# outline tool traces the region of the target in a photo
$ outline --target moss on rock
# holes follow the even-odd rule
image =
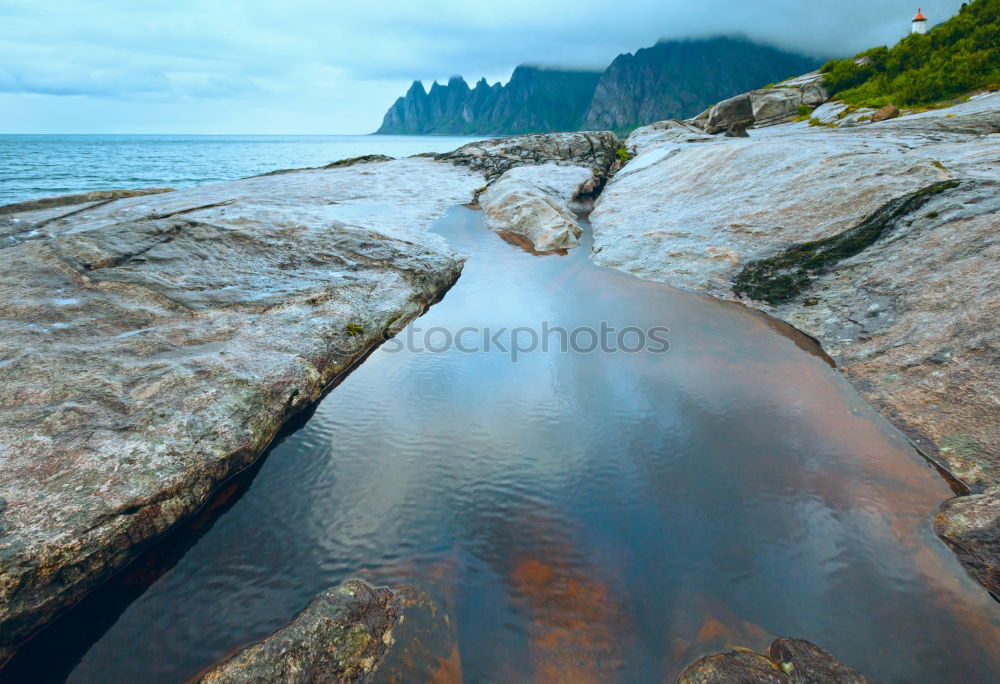
[[[951,180],[936,183],[889,201],[855,227],[828,238],[794,245],[772,257],[749,262],[733,280],[733,291],[738,295],[774,305],[788,302],[806,290],[815,278],[831,270],[837,263],[859,253],[874,243],[888,231],[896,220],[918,209],[934,196],[959,186],[959,181]]]

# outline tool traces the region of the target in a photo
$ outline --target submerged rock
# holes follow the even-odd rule
[[[539,166],[515,168],[507,172],[479,198],[486,227],[498,233],[512,233],[523,237],[530,241],[535,251],[542,252],[565,249],[579,246],[578,236],[583,232],[572,209],[581,207],[578,202],[593,193],[598,182],[593,172],[587,168],[548,164]]]
[[[676,684],[865,684],[867,680],[851,668],[841,663],[828,653],[811,642],[792,638],[779,638],[772,643],[766,656],[742,649],[701,658],[686,669],[677,677]]]
[[[0,659],[51,618],[131,561],[152,541],[201,507],[220,483],[255,460],[288,418],[320,397],[325,388],[381,340],[423,312],[460,275],[462,259],[442,248],[442,240],[426,232],[435,217],[469,198],[483,177],[453,166],[417,159],[261,177],[112,202],[70,215],[54,208],[8,215],[36,227],[13,246],[0,250],[0,468]]]
[[[589,168],[603,182],[608,176],[617,159],[618,137],[611,131],[564,133],[532,135],[480,141],[463,146],[454,151],[438,155],[437,159],[483,172],[491,180],[518,166],[547,164],[551,163]]]
[[[265,639],[242,650],[201,674],[195,681],[216,684],[347,682],[461,682],[459,656],[448,616],[424,593],[408,586],[397,589],[375,588],[353,579],[320,595],[288,625]]]

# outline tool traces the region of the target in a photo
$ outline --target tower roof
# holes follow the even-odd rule
[[[927,17],[923,15],[921,10],[922,9],[918,8],[918,12],[916,16],[914,17],[912,21],[914,22],[921,21],[926,21]]]

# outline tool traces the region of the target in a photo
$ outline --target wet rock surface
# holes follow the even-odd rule
[[[107,202],[119,199],[172,192],[173,188],[151,188],[149,189],[121,190],[112,190],[96,191],[31,200],[0,206],[0,215],[14,214],[23,212],[71,206],[90,205]]]
[[[457,648],[448,617],[440,607],[424,593],[412,587],[374,588],[358,580],[352,580],[321,594],[287,626],[261,641],[245,648],[197,677],[197,682],[227,684],[261,683],[366,682],[461,682],[461,674]]]
[[[544,134],[487,140],[466,145],[451,152],[438,155],[437,159],[483,172],[490,179],[495,179],[517,166],[551,164],[581,166],[590,169],[603,183],[617,159],[616,152],[619,146],[619,139],[614,133],[606,131],[593,132]]]
[[[0,488],[0,656],[7,656],[18,643],[134,558],[150,542],[199,509],[219,483],[255,460],[288,418],[312,402],[372,346],[419,314],[458,278],[463,263],[426,230],[437,215],[469,198],[483,178],[452,166],[419,159],[256,178],[152,196],[121,199],[52,221],[52,208],[7,215],[38,227],[16,245],[0,250]]]
[[[767,654],[763,655],[742,649],[701,658],[682,672],[676,680],[676,684],[864,684],[868,681],[851,668],[841,663],[828,653],[811,642],[792,638],[779,638],[772,643]]]
[[[486,227],[498,233],[513,233],[530,241],[534,251],[543,252],[577,247],[582,229],[573,210],[582,208],[581,202],[593,194],[597,184],[597,177],[588,168],[547,164],[542,166],[518,167],[507,172],[479,197]]]
[[[951,108],[849,129],[833,129],[800,123],[754,130],[749,139],[701,138],[679,127],[635,131],[638,155],[611,180],[592,212],[596,261],[677,286],[749,302],[817,338],[863,396],[912,437],[917,446],[977,492],[1000,481],[1000,441],[995,394],[1000,382],[1000,304],[995,294],[1000,286],[1000,135],[1000,96],[992,93]]]
[[[955,552],[973,576],[1000,601],[1000,487],[994,487],[984,493],[954,498],[944,503],[935,518],[935,531]]]

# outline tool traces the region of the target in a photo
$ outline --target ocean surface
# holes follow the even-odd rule
[[[308,135],[0,135],[0,205],[37,198],[95,190],[164,187],[178,188],[257,175],[278,169],[320,166],[337,160],[370,154],[404,157],[419,153],[447,151],[479,138],[438,136]]]

